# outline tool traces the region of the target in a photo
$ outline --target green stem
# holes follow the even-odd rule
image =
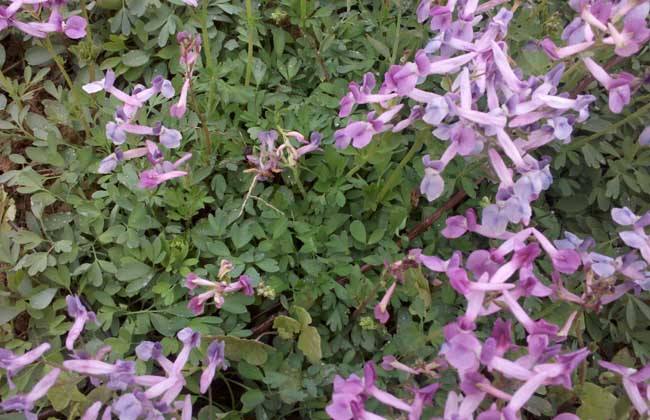
[[[93,39],[91,30],[92,26],[90,22],[89,16],[86,5],[86,0],[81,0],[80,3],[82,13],[88,24],[86,26],[86,33],[87,31],[86,39],[90,44],[92,49]],[[95,61],[94,56],[88,64],[89,68],[89,77],[90,81],[95,80]]]
[[[236,405],[236,400],[228,379],[219,371],[217,373],[218,377],[219,376],[223,379],[226,386],[229,392],[231,401],[231,406],[233,409]]]
[[[389,177],[384,186],[381,190],[377,197],[376,203],[381,202],[397,180],[406,164],[412,160],[414,156],[420,149],[424,141],[424,136],[417,136],[415,141],[407,153],[402,159],[399,163],[397,167],[393,170]]]
[[[204,49],[206,57],[206,66],[210,69],[212,69],[213,62],[213,58],[211,54],[208,29],[207,25],[208,17],[208,10],[209,0],[204,0],[202,4],[201,21],[201,28],[203,41],[202,46]]]
[[[299,172],[297,166],[292,166],[291,168],[294,179],[295,184],[297,185],[303,197],[304,198],[308,197],[305,189],[300,179]]]
[[[396,5],[397,7],[397,18],[395,30],[395,34],[393,46],[393,51],[391,57],[391,63],[396,63],[399,45],[400,37],[401,12],[400,1],[398,0]]]
[[[45,38],[44,43],[53,60],[56,64],[64,78],[70,90],[71,95],[75,99],[75,103],[79,104],[80,102],[74,87],[73,81],[68,73],[65,68],[64,63],[60,55],[57,54],[49,38]],[[90,126],[88,122],[84,113],[83,109],[77,105],[76,107],[78,112],[79,117],[81,122],[84,127],[86,138],[91,138],[91,133]]]
[[[207,86],[207,91],[208,95],[207,104],[205,108],[205,115],[210,115],[213,111],[212,107],[214,95],[216,88],[213,78],[214,66],[214,57],[212,56],[208,29],[208,19],[209,15],[208,12],[209,0],[204,0],[202,4],[201,15],[200,19],[202,36],[203,40],[202,45],[204,49],[206,60],[205,65],[209,79]]]
[[[359,163],[350,169],[345,176],[345,179],[348,179],[358,172],[366,163],[366,159],[364,156]]]
[[[45,38],[44,43],[52,58],[56,64],[64,78],[68,86],[71,91],[73,90],[73,84],[72,80],[70,76],[66,70],[63,62],[60,56],[56,53],[52,44],[49,38]]]
[[[583,330],[584,324],[584,311],[580,311],[579,316],[576,318],[580,324],[576,329],[576,335],[578,343],[579,348],[583,348],[584,346]],[[580,384],[583,386],[586,380],[587,370],[587,363],[581,363],[578,374]]]
[[[247,22],[248,47],[247,60],[246,70],[245,77],[245,86],[249,86],[251,78],[252,73],[253,57],[253,46],[254,38],[255,24],[253,16],[252,4],[252,0],[246,0],[245,2]]]
[[[203,112],[199,109],[195,94],[192,90],[190,94],[192,105],[200,120],[204,143],[204,156],[206,163],[210,160],[212,153],[212,147],[210,139],[210,136],[207,124],[207,120]]]
[[[300,0],[300,13],[301,27],[305,32],[306,28],[307,10],[307,0]]]
[[[575,150],[583,145],[604,135],[614,132],[620,127],[628,123],[636,118],[639,118],[646,115],[650,110],[650,103],[648,103],[638,109],[633,113],[606,128],[606,129],[592,135],[578,139],[569,145],[569,150]],[[645,101],[650,98],[650,95],[646,95],[640,97],[635,100],[635,103]]]

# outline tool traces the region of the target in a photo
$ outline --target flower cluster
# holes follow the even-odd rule
[[[101,419],[110,419],[113,414],[124,420],[135,420],[139,418],[162,418],[179,411],[182,419],[191,419],[192,405],[189,394],[179,401],[178,398],[186,383],[184,369],[192,350],[200,346],[201,335],[188,327],[178,332],[177,336],[183,346],[173,362],[163,355],[161,343],[145,341],[139,344],[135,349],[137,357],[144,361],[154,360],[161,367],[161,374],[149,375],[136,375],[135,360],[116,360],[113,364],[102,361],[110,352],[110,347],[105,346],[92,358],[81,352],[77,353],[74,359],[63,361],[62,368],[67,371],[87,376],[95,387],[105,385],[108,389],[121,393],[108,403],[96,402],[89,407],[83,416],[83,420],[97,420],[103,405],[106,405]],[[11,396],[0,403],[0,408],[4,411],[20,411],[30,420],[38,418],[33,412],[36,402],[44,396],[50,388],[54,386],[62,369],[56,367],[43,377],[28,393]],[[225,343],[215,340],[208,346],[200,381],[200,390],[202,394],[207,392],[218,369],[225,369],[229,366],[225,358]],[[10,375],[37,361],[51,347],[47,342],[21,356],[17,356],[5,349],[0,349],[0,366]],[[76,297],[70,295],[67,303],[76,309],[83,308]],[[84,316],[78,314],[77,321]]]
[[[578,14],[564,29],[561,38],[568,44],[563,47],[559,47],[548,37],[539,44],[551,59],[558,60],[602,46],[613,46],[615,55],[622,57],[628,57],[637,53],[650,39],[650,30],[647,26],[646,20],[650,9],[650,1],[626,0],[615,2],[607,0],[572,0],[568,3]],[[614,113],[620,113],[625,105],[629,104],[633,90],[640,85],[640,80],[630,73],[624,72],[611,75],[590,57],[582,57],[582,61],[592,75],[607,91],[609,95],[609,108]]]
[[[417,52],[414,61],[390,67],[377,94],[373,93],[376,82],[371,74],[366,75],[361,86],[351,82],[348,93],[341,101],[340,117],[348,116],[356,104],[375,104],[377,109],[384,109],[379,116],[376,111],[368,113],[367,121],[355,121],[335,133],[336,147],[366,147],[375,134],[390,130],[398,133],[418,119],[434,127],[433,136],[448,143],[447,149],[439,159],[423,156],[424,176],[419,189],[432,202],[444,192],[444,181],[441,174],[452,159],[458,155],[468,159],[487,155],[501,183],[495,204],[486,208],[483,215],[486,228],[493,230],[495,235],[503,232],[509,223],[529,223],[531,214],[530,202],[549,186],[552,180],[548,166],[548,159],[536,159],[529,152],[555,140],[569,142],[575,122],[585,121],[588,116],[588,105],[596,99],[589,95],[573,98],[557,91],[564,69],[561,63],[544,76],[525,78],[519,70],[511,67],[505,39],[512,13],[503,8],[480,29],[476,27],[481,20],[479,13],[489,10],[489,6],[477,8],[477,2],[451,3],[447,6],[438,6],[423,0],[418,9],[419,21],[431,20],[431,27],[439,32],[424,49]],[[418,88],[429,75],[455,75],[451,91],[442,95]],[[401,102],[408,99],[417,102],[407,118],[392,124],[404,106]],[[504,155],[514,167],[509,170],[504,161]]]
[[[221,308],[225,301],[225,296],[229,294],[240,292],[247,296],[252,296],[254,293],[252,282],[248,276],[244,275],[239,276],[238,281],[230,282],[228,274],[233,268],[232,263],[227,260],[222,260],[220,266],[218,277],[219,281],[213,281],[202,278],[193,273],[189,273],[185,279],[185,287],[192,291],[199,287],[207,288],[207,290],[193,297],[188,304],[188,308],[196,315],[203,314],[205,303],[212,298],[217,309]]]
[[[643,228],[649,224],[650,213],[640,217],[626,208],[612,210],[612,217],[618,225],[631,227],[619,233],[623,242],[635,250],[617,259],[591,251],[595,241],[567,233],[564,239],[553,242],[531,224],[533,202],[553,183],[548,157],[536,158],[530,153],[551,141],[570,142],[574,125],[589,118],[588,105],[596,99],[589,95],[572,96],[559,91],[565,64],[560,64],[541,77],[525,77],[520,70],[512,67],[505,38],[512,13],[503,8],[487,21],[481,14],[503,2],[494,0],[479,5],[477,1],[448,2],[446,6],[422,0],[417,11],[418,21],[427,22],[436,34],[423,51],[416,52],[415,61],[390,67],[378,92],[373,94],[376,82],[372,73],[365,76],[362,84],[350,83],[347,95],[341,101],[340,117],[349,116],[355,105],[374,104],[365,121],[354,121],[334,134],[337,147],[366,147],[376,133],[401,131],[418,119],[434,127],[433,135],[449,144],[438,161],[426,155],[423,160],[425,170],[420,190],[431,201],[439,197],[444,189],[443,170],[457,154],[467,159],[486,156],[499,185],[494,203],[483,207],[480,222],[474,209],[447,219],[442,235],[451,240],[471,232],[500,243],[495,249],[474,249],[463,263],[463,254],[458,250],[447,260],[414,249],[395,266],[418,264],[446,277],[451,287],[466,300],[466,312],[444,328],[444,343],[437,358],[424,369],[411,367],[390,356],[384,358],[383,369],[436,377],[432,370],[453,369],[460,389],[448,392],[443,418],[517,419],[528,400],[543,386],[561,386],[572,390],[572,373],[590,354],[586,348],[565,351],[561,348],[579,312],[575,309],[560,327],[544,319],[533,319],[519,301],[527,297],[560,299],[588,310],[597,310],[630,291],[648,290],[650,242]],[[431,384],[424,396],[416,389],[410,403],[377,388],[374,364],[368,362],[363,380],[353,374],[347,379],[336,376],[332,401],[326,410],[333,419],[383,418],[364,409],[369,397],[408,415],[409,419],[418,419],[440,384]],[[616,45],[618,55],[634,54],[648,38],[645,20],[650,2],[620,1],[615,6],[604,0],[591,3],[585,0],[570,3],[583,14],[572,25],[581,25],[580,34],[589,33],[596,9],[601,23],[611,36],[601,42]],[[602,361],[600,365],[621,375],[624,388],[638,413],[648,413],[647,366],[637,371]],[[611,77],[587,56],[582,61],[610,92],[610,108],[618,113],[628,102],[634,78],[625,74]],[[478,319],[507,311],[526,332],[527,352],[523,352],[512,339],[512,321],[495,320],[491,336],[482,341],[477,334]],[[441,95],[418,88],[430,74],[456,74],[450,91]],[[374,309],[375,318],[384,325],[389,319],[388,306],[402,273],[396,272],[394,281]],[[569,48],[556,50],[554,58],[565,57],[590,48],[595,40],[574,35]],[[581,268],[585,278],[581,296],[567,289],[562,276],[576,273]],[[545,285],[537,276],[536,264],[542,257],[551,261],[553,284]],[[406,118],[393,124],[408,98],[418,103]],[[578,419],[575,415],[563,413],[556,419]],[[615,23],[623,18],[623,29],[616,30]],[[546,39],[542,44],[548,54],[551,43]],[[489,379],[496,376],[502,379],[497,386]]]
[[[322,139],[322,135],[317,132],[312,132],[308,142],[302,134],[295,131],[286,132],[280,131],[283,141],[278,147],[276,144],[279,136],[277,131],[271,130],[269,131],[260,131],[257,136],[260,145],[258,154],[250,154],[246,156],[247,160],[253,167],[246,171],[256,173],[256,179],[263,180],[273,178],[274,174],[283,172],[282,164],[288,167],[294,167],[299,159],[308,153],[320,150],[320,143]],[[301,145],[297,147],[291,142],[291,138],[295,140]]]
[[[28,35],[38,38],[46,38],[48,34],[57,32],[62,33],[70,39],[80,39],[86,36],[87,20],[80,16],[71,16],[64,20],[62,8],[68,2],[65,0],[12,0],[8,6],[0,6],[0,31],[12,26]],[[25,11],[28,15],[38,15],[43,11],[49,9],[49,16],[47,21],[39,22],[22,22],[17,16],[21,11]]]
[[[127,135],[132,134],[140,136],[158,137],[159,143],[168,149],[174,149],[180,146],[182,138],[181,134],[178,130],[165,127],[159,122],[151,126],[140,125],[135,122],[139,110],[155,95],[160,94],[165,98],[172,98],[175,93],[171,82],[160,76],[155,76],[149,88],[137,84],[130,95],[114,86],[115,80],[115,74],[109,69],[103,79],[84,85],[83,89],[88,93],[95,93],[103,90],[122,103],[115,112],[114,119],[106,124],[106,136],[117,146],[116,150],[101,161],[97,173],[106,174],[112,172],[119,163],[127,160],[146,156],[152,167],[141,172],[139,178],[139,187],[146,189],[152,189],[168,180],[188,175],[186,171],[179,170],[179,167],[191,158],[191,153],[186,153],[175,162],[166,161],[157,143],[147,140],[143,146],[124,151],[120,148],[127,140]]]
[[[184,31],[177,34],[177,42],[179,43],[181,52],[180,63],[184,69],[184,80],[178,102],[170,107],[170,115],[179,119],[185,114],[187,106],[187,98],[191,83],[192,76],[196,62],[200,56],[201,46],[201,37],[198,35],[191,35]]]

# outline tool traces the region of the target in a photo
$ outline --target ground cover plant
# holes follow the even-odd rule
[[[442,1],[304,1],[153,0],[113,1],[9,0],[0,5],[0,169],[0,418],[163,419],[265,418],[404,419],[644,419],[650,414],[650,269],[650,242],[645,229],[650,223],[649,0]]]

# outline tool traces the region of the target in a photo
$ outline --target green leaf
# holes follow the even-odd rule
[[[300,306],[294,305],[291,309],[300,323],[302,327],[305,327],[311,324],[312,320],[312,319],[308,311]]]
[[[240,226],[238,225],[234,225],[230,228],[231,238],[236,248],[240,249],[244,246],[249,243],[253,236],[253,234],[250,230],[250,223],[245,223]]]
[[[273,326],[279,333],[280,337],[288,340],[293,339],[294,335],[301,331],[301,323],[298,321],[290,317],[282,315],[279,315],[274,319]]]
[[[241,401],[243,405],[243,412],[248,412],[255,408],[255,407],[263,402],[265,398],[264,394],[258,389],[250,389],[244,393],[241,397]]]
[[[390,58],[391,54],[389,49],[386,45],[375,39],[366,34],[366,37],[369,42],[375,50],[385,58]]]
[[[271,273],[279,271],[279,267],[278,264],[276,260],[267,258],[255,264],[260,268],[260,269],[266,272]]]
[[[152,325],[161,334],[167,337],[173,337],[176,333],[187,325],[187,320],[183,318],[176,317],[168,318],[160,314],[154,313],[149,314]]]
[[[41,291],[30,297],[30,305],[32,308],[40,310],[46,308],[50,304],[56,293],[58,289],[56,288],[48,288]]]
[[[151,273],[151,267],[141,262],[137,261],[131,261],[120,267],[116,274],[118,280],[127,282],[133,280],[144,277]]]
[[[81,378],[75,381],[71,374],[67,372],[62,372],[58,378],[56,384],[47,391],[47,396],[52,405],[55,410],[60,411],[64,410],[72,402],[82,402],[86,400],[86,397],[79,391],[75,385],[75,383],[80,381]]]
[[[274,348],[263,343],[253,340],[249,340],[232,336],[215,336],[215,338],[225,342],[225,348],[226,358],[229,360],[238,361],[243,360],[254,366],[264,365],[268,358],[268,353],[275,351]]]
[[[360,242],[364,243],[365,245],[367,239],[365,226],[364,226],[362,222],[356,220],[350,223],[350,232],[353,238]]]
[[[237,369],[240,375],[245,378],[259,381],[263,380],[264,376],[259,368],[248,363],[244,361],[240,361],[237,367]]]
[[[45,208],[51,204],[53,204],[56,200],[51,194],[44,192],[40,192],[33,195],[30,199],[32,211],[36,218],[41,219],[42,217],[42,213]]]
[[[592,383],[587,382],[578,389],[578,394],[581,404],[576,413],[581,420],[608,420],[613,419],[616,401],[616,397],[606,390]]]
[[[628,295],[632,301],[634,301],[647,320],[650,320],[650,306],[649,306],[645,303],[637,298],[631,295]]]
[[[122,63],[129,67],[139,67],[149,62],[149,54],[144,51],[140,50],[132,50],[125,54],[122,58]]]
[[[321,338],[316,327],[307,326],[302,328],[298,341],[297,347],[302,351],[311,363],[318,363],[322,357],[321,344]]]
[[[22,301],[14,305],[0,305],[0,325],[8,324],[12,320],[24,310],[24,305]]]

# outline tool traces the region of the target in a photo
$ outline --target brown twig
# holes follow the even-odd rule
[[[436,221],[442,217],[444,213],[451,210],[461,204],[467,198],[467,194],[463,191],[459,191],[452,196],[449,200],[423,221],[407,233],[409,240],[412,240],[430,228]],[[401,247],[401,240],[396,243]]]
[[[252,335],[257,338],[258,336],[271,329],[275,318],[280,315],[285,315],[287,311],[281,311],[277,313],[272,315],[271,315],[264,321],[258,325],[252,328]]]

